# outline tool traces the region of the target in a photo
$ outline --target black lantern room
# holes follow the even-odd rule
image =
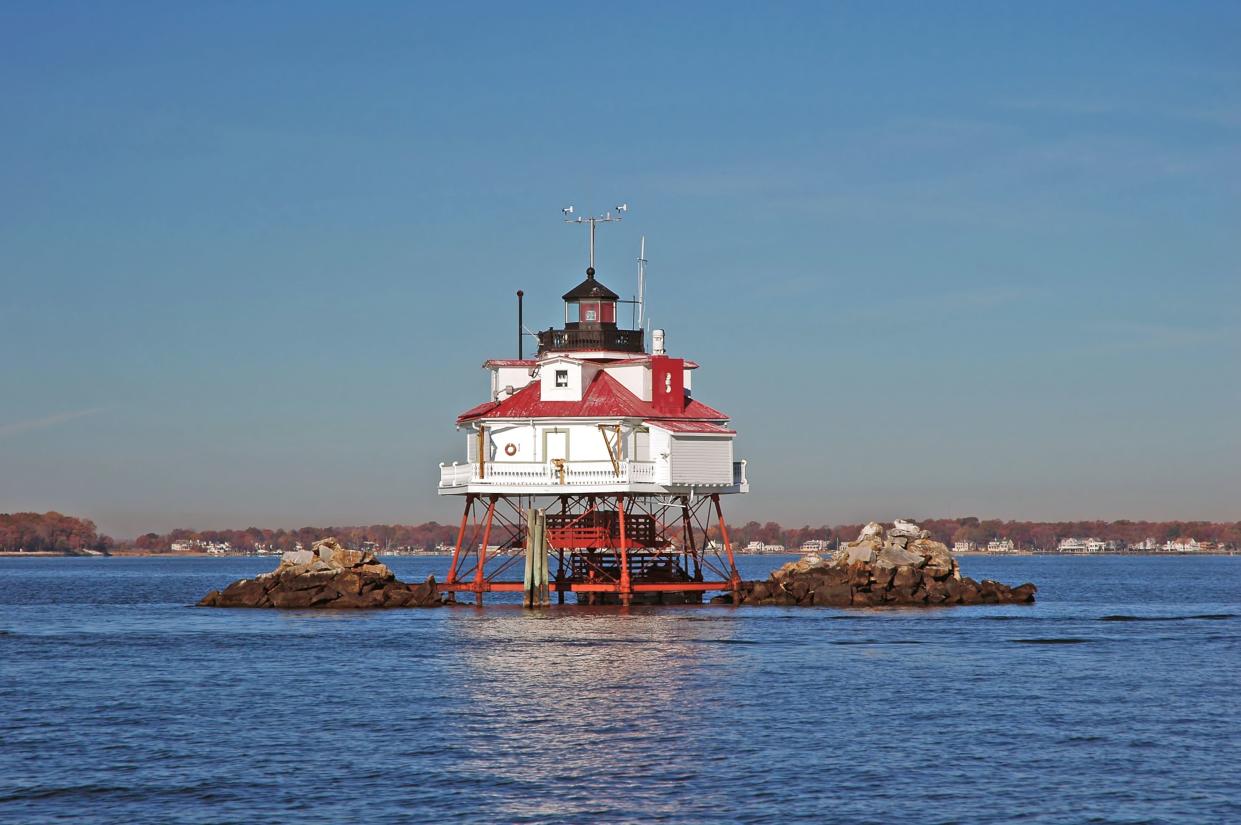
[[[540,354],[550,351],[606,351],[628,353],[644,353],[644,336],[641,330],[622,330],[617,327],[617,311],[618,295],[595,279],[595,269],[591,267],[586,270],[586,279],[563,295],[565,314],[564,328],[560,330],[552,329],[538,333]]]

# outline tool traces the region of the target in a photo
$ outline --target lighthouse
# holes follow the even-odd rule
[[[462,457],[440,466],[438,493],[465,500],[451,565],[441,589],[473,594],[480,606],[486,593],[531,590],[531,573],[561,604],[571,592],[580,604],[696,603],[711,591],[735,591],[739,583],[721,501],[724,496],[747,492],[746,463],[734,455],[734,436],[727,414],[695,398],[692,381],[699,364],[670,352],[664,330],[652,330],[649,352],[644,331],[620,326],[620,296],[601,282],[594,268],[595,223],[620,218],[577,218],[574,223],[590,223],[590,256],[584,279],[562,295],[563,322],[537,333],[538,347],[534,358],[488,359],[489,397],[456,417],[456,427],[465,436]]]

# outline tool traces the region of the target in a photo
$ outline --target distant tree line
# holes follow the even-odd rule
[[[286,550],[331,536],[354,548],[370,542],[382,549],[410,547],[428,548],[456,542],[457,526],[430,522],[414,525],[325,526],[290,529],[249,528],[230,530],[174,530],[168,533],[147,533],[131,541],[116,541],[98,532],[93,522],[55,512],[0,514],[0,551],[79,552],[85,550],[107,551],[117,546],[159,553],[171,552],[172,543],[182,541],[226,542],[239,550],[251,550],[258,544],[274,550]],[[994,539],[1011,539],[1018,547],[1051,549],[1064,537],[1088,537],[1133,544],[1151,537],[1160,543],[1183,537],[1241,547],[1241,522],[1163,521],[1081,521],[1047,522],[984,520],[974,517],[959,518],[914,520],[936,539],[951,544],[957,541],[971,541],[982,544]],[[863,524],[788,528],[777,523],[752,521],[729,527],[730,540],[738,548],[755,541],[794,548],[812,539],[849,541],[856,538]],[[718,528],[712,526],[712,536],[718,538]]]
[[[1051,522],[984,520],[972,516],[957,518],[913,519],[934,538],[950,545],[958,541],[971,541],[981,545],[996,539],[1011,539],[1017,547],[1051,549],[1064,537],[1095,538],[1132,544],[1151,538],[1161,543],[1183,537],[1222,544],[1241,545],[1241,522],[1165,521],[1073,521]],[[796,547],[812,539],[848,541],[856,539],[864,524],[787,528],[777,523],[752,521],[728,530],[734,546],[743,546],[751,541]]]
[[[391,525],[303,527],[294,529],[271,529],[252,527],[237,529],[195,531],[186,529],[177,529],[165,534],[147,533],[125,544],[130,547],[155,552],[170,552],[172,543],[181,541],[226,542],[239,550],[248,550],[260,545],[269,549],[290,550],[299,545],[307,548],[320,539],[334,537],[347,547],[358,547],[370,542],[382,550],[407,547],[432,548],[439,544],[455,542],[458,527],[431,522],[414,525]]]
[[[114,543],[110,537],[98,533],[96,526],[92,521],[64,515],[58,512],[36,513],[0,514],[0,551],[51,552],[69,553],[90,550],[105,552],[112,548]]]

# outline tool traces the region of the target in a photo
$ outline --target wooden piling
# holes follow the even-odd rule
[[[549,569],[549,556],[546,529],[546,512],[541,509],[529,508],[526,512],[526,546],[523,588],[523,606],[529,608],[550,606]]]
[[[546,527],[546,511],[540,508],[536,513],[536,531],[537,535],[536,548],[536,568],[535,581],[537,602],[540,607],[550,606],[549,574],[549,550]]]

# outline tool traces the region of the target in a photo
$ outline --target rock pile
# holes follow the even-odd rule
[[[443,604],[433,575],[421,584],[407,584],[397,580],[395,574],[371,553],[345,549],[333,538],[314,543],[311,550],[285,552],[276,570],[251,579],[237,580],[222,591],[211,591],[197,604],[208,607],[291,608],[371,608],[434,607]]]
[[[1014,588],[988,579],[980,582],[961,576],[957,561],[943,543],[931,540],[928,533],[909,521],[898,520],[888,529],[875,522],[866,525],[856,541],[843,545],[827,560],[813,554],[779,568],[765,581],[743,583],[741,597],[742,604],[823,606],[936,605],[1012,604],[1033,602],[1037,588],[1029,582]]]

